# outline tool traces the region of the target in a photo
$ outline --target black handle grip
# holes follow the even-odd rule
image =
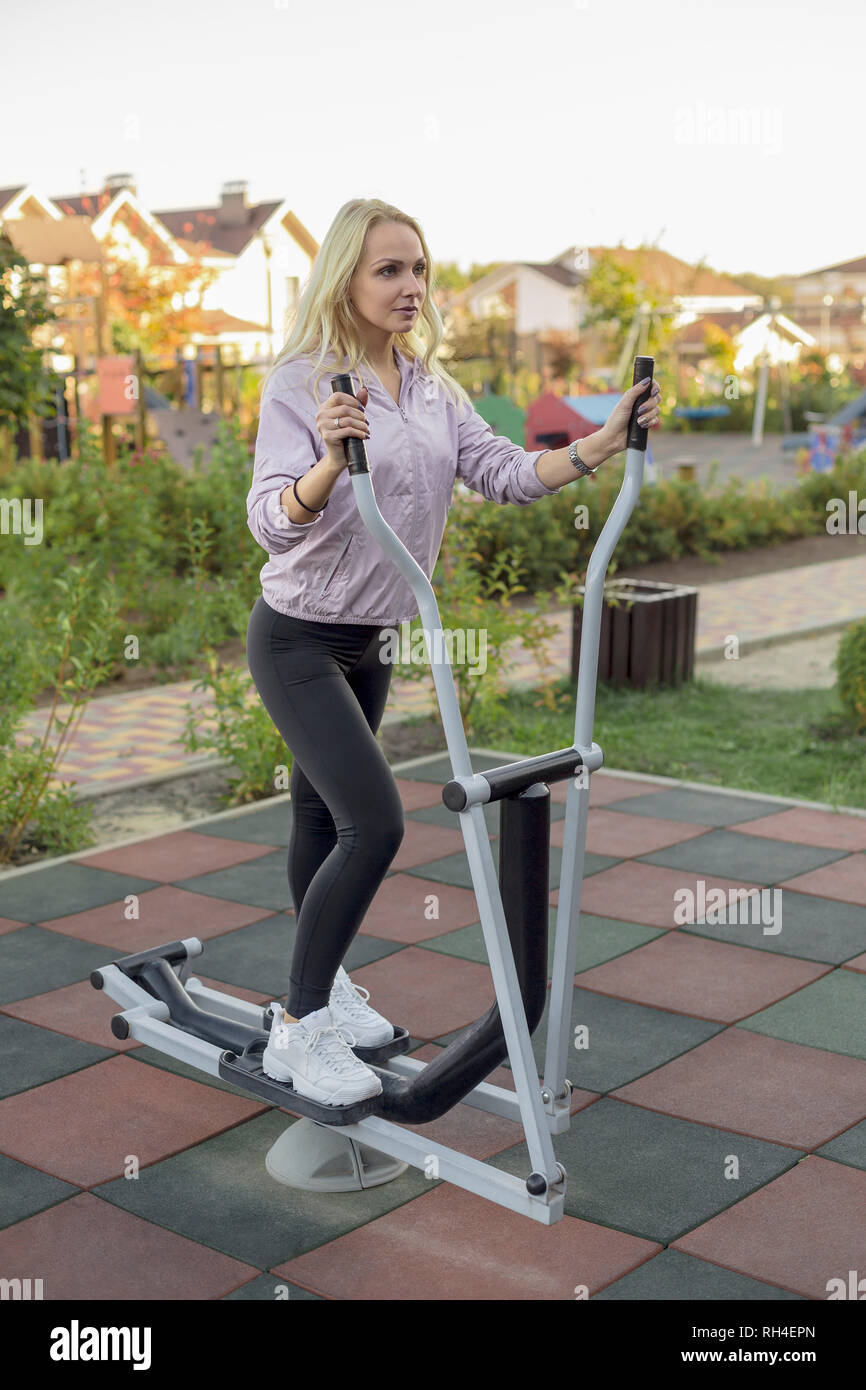
[[[351,436],[342,440],[345,455],[348,460],[348,472],[353,475],[370,472],[364,440],[355,436]],[[331,378],[332,392],[355,396],[354,385],[351,375],[347,374],[340,374]]]
[[[634,448],[642,452],[646,450],[648,434],[648,430],[637,423],[637,415],[651,393],[653,384],[652,380],[654,369],[654,358],[650,356],[639,356],[635,358],[632,386],[636,386],[646,376],[651,377],[644,393],[638,397],[632,410],[627,437],[627,448]]]

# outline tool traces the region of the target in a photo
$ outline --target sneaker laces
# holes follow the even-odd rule
[[[344,1074],[357,1070],[360,1063],[350,1049],[357,1041],[349,1029],[345,1031],[333,1025],[320,1025],[311,1030],[305,1043],[304,1052],[308,1054],[318,1042],[322,1042],[321,1053],[336,1072]]]
[[[368,990],[362,986],[358,986],[352,983],[349,976],[337,976],[335,983],[335,989],[339,996],[339,1006],[346,1013],[360,1021],[365,1021],[370,1011],[365,1001],[369,999],[370,995]]]

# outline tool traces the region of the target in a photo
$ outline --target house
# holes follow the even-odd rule
[[[245,181],[224,184],[218,205],[153,211],[141,201],[132,174],[108,176],[102,189],[96,192],[49,196],[32,184],[0,189],[0,221],[8,225],[25,217],[45,221],[86,220],[97,243],[109,235],[141,264],[182,265],[196,260],[219,273],[213,284],[202,294],[203,330],[191,336],[194,343],[232,348],[237,362],[268,362],[283,344],[301,283],[307,276],[319,245],[285,200],[250,203]],[[48,278],[56,289],[62,282],[62,271]]]
[[[866,370],[866,255],[836,263],[796,276],[784,277],[792,293],[791,315],[815,336],[823,352],[835,354],[859,371]]]
[[[498,267],[449,299],[447,308],[457,321],[464,318],[499,320],[511,330],[510,352],[514,361],[519,353],[527,365],[544,374],[551,354],[546,350],[551,335],[564,335],[577,345],[588,335],[583,327],[587,301],[584,286],[587,276],[604,254],[630,271],[661,300],[678,325],[686,326],[707,315],[725,314],[744,317],[761,308],[764,301],[730,278],[703,267],[695,267],[656,247],[627,248],[621,245],[614,248],[573,246],[548,262],[511,262]],[[593,342],[597,361],[607,356],[600,341]],[[597,332],[589,331],[591,339],[598,340]]]

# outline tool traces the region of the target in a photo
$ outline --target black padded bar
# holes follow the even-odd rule
[[[163,960],[173,965],[191,959],[184,941],[177,940],[116,959],[112,963],[131,979],[136,979],[141,966],[153,961]],[[94,988],[103,989],[103,980],[99,969],[91,972],[90,981]]]
[[[575,774],[577,768],[583,765],[582,755],[572,747],[520,760],[477,774],[487,781],[491,789],[489,801],[493,802],[521,792],[536,782],[550,783],[565,780]],[[451,781],[443,787],[442,800],[449,809],[458,812],[465,809],[467,800],[465,790],[459,782]]]

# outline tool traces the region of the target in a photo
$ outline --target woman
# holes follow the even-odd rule
[[[289,338],[264,383],[248,514],[250,530],[269,557],[261,572],[262,592],[251,613],[247,636],[248,667],[264,704],[293,755],[288,877],[297,919],[286,1009],[275,1001],[264,1068],[323,1105],[346,1105],[381,1092],[379,1078],[351,1049],[380,1045],[393,1037],[393,1026],[365,1003],[369,992],[355,988],[340,964],[404,837],[403,811],[396,783],[375,735],[386,706],[392,666],[379,658],[378,634],[418,615],[412,590],[367,532],[356,507],[343,446],[348,437],[365,438],[379,510],[429,577],[438,555],[456,476],[489,500],[525,506],[552,494],[624,448],[630,412],[645,383],[626,392],[604,427],[574,448],[529,453],[493,432],[435,358],[444,330],[429,288],[430,257],[419,225],[399,210],[376,199],[349,201],[339,210],[318,254]],[[330,376],[347,371],[359,385],[356,396],[330,392]],[[640,418],[650,427],[658,421],[657,385]]]

